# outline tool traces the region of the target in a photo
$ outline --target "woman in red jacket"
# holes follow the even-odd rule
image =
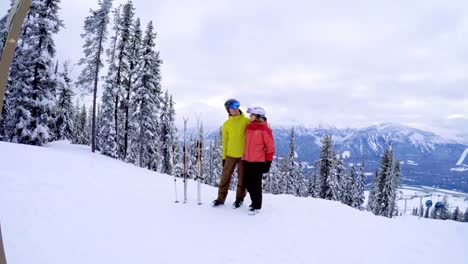
[[[262,205],[262,179],[263,173],[268,173],[273,159],[275,149],[272,131],[269,127],[267,122],[265,109],[258,107],[251,107],[253,108],[248,108],[247,113],[249,113],[251,122],[246,128],[246,145],[243,158],[245,171],[244,184],[251,197],[252,203],[249,209],[249,214],[254,215],[260,212]]]

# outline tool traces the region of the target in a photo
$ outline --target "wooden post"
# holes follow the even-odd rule
[[[4,101],[5,89],[8,77],[10,67],[18,41],[19,37],[25,17],[31,5],[32,0],[16,0],[12,7],[7,21],[6,26],[8,30],[8,35],[4,45],[3,51],[1,55],[0,62],[0,120],[2,119],[3,101]],[[6,259],[2,236],[1,231],[1,224],[0,227],[0,264],[7,264]]]
[[[32,0],[17,0],[12,7],[6,24],[8,31],[8,35],[6,40],[4,46],[0,62],[0,119],[3,108],[4,95],[10,67],[18,41],[19,37],[25,17],[28,11],[31,4]]]
[[[4,249],[2,240],[1,225],[0,228],[0,264],[6,264],[6,258]]]

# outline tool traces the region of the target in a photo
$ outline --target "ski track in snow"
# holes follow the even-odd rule
[[[0,142],[0,213],[5,249],[8,263],[30,264],[105,264],[201,263],[205,264],[258,263],[278,264],[282,263],[361,264],[468,263],[468,224],[449,221],[438,221],[407,216],[390,219],[354,209],[337,202],[308,198],[300,198],[287,195],[264,195],[263,210],[258,216],[247,215],[248,196],[242,209],[233,210],[230,205],[234,200],[234,193],[230,191],[225,207],[212,208],[209,203],[216,197],[217,189],[202,184],[202,206],[196,205],[196,183],[189,179],[188,204],[174,203],[174,182],[172,177],[143,169],[90,151],[88,147],[71,145],[62,142],[54,143],[44,148]],[[178,179],[178,199],[182,200],[182,180]]]
[[[462,154],[459,160],[456,165],[458,166],[462,165],[463,162],[468,154],[468,147]]]

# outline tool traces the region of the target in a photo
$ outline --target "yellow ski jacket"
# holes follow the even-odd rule
[[[245,136],[246,126],[250,123],[250,119],[246,117],[242,112],[239,116],[229,116],[229,119],[225,121],[222,127],[222,155],[223,161],[227,156],[235,158],[242,158],[244,153],[245,147]]]

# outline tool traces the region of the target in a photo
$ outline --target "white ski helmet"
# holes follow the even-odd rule
[[[254,107],[250,107],[247,109],[247,113],[252,114],[253,114],[257,115],[261,117],[265,117],[266,116],[266,112],[262,107],[256,106],[252,106]]]

